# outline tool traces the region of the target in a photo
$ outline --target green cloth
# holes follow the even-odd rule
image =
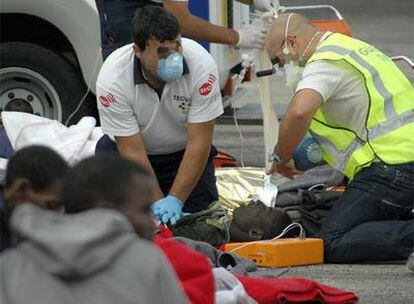
[[[174,235],[188,238],[193,240],[202,241],[209,243],[215,247],[219,247],[229,241],[229,227],[231,219],[226,210],[221,206],[220,202],[213,202],[208,209],[183,217],[179,220],[175,226],[171,227],[171,229]]]

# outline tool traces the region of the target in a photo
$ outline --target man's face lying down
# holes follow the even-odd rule
[[[233,215],[233,220],[230,229],[231,242],[241,242],[261,240],[270,239],[280,234],[291,222],[291,220],[285,211],[279,208],[269,207],[265,206],[261,201],[255,201],[257,202],[252,202],[245,206],[240,207],[234,210]]]

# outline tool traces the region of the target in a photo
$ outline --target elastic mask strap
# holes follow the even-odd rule
[[[288,28],[289,28],[290,20],[293,14],[294,13],[290,13],[288,16],[285,29],[285,42],[283,52],[286,56],[287,55],[289,54],[289,50],[287,44]]]

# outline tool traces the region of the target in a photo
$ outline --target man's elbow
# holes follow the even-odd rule
[[[312,112],[304,111],[303,109],[299,108],[294,108],[296,109],[291,109],[288,114],[293,120],[299,123],[302,122],[306,122],[313,118],[314,114],[314,112],[310,113]]]

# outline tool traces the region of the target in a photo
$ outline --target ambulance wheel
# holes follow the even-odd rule
[[[91,106],[94,105],[94,100],[91,101],[91,96],[86,95],[81,106],[74,116],[72,114],[77,108],[86,91],[82,76],[76,70],[70,62],[47,48],[34,44],[23,42],[6,42],[0,44],[0,112],[6,110],[18,109],[22,111],[30,112],[36,115],[53,119],[66,123],[68,118],[72,117],[69,123],[75,123],[83,116],[91,111]]]

